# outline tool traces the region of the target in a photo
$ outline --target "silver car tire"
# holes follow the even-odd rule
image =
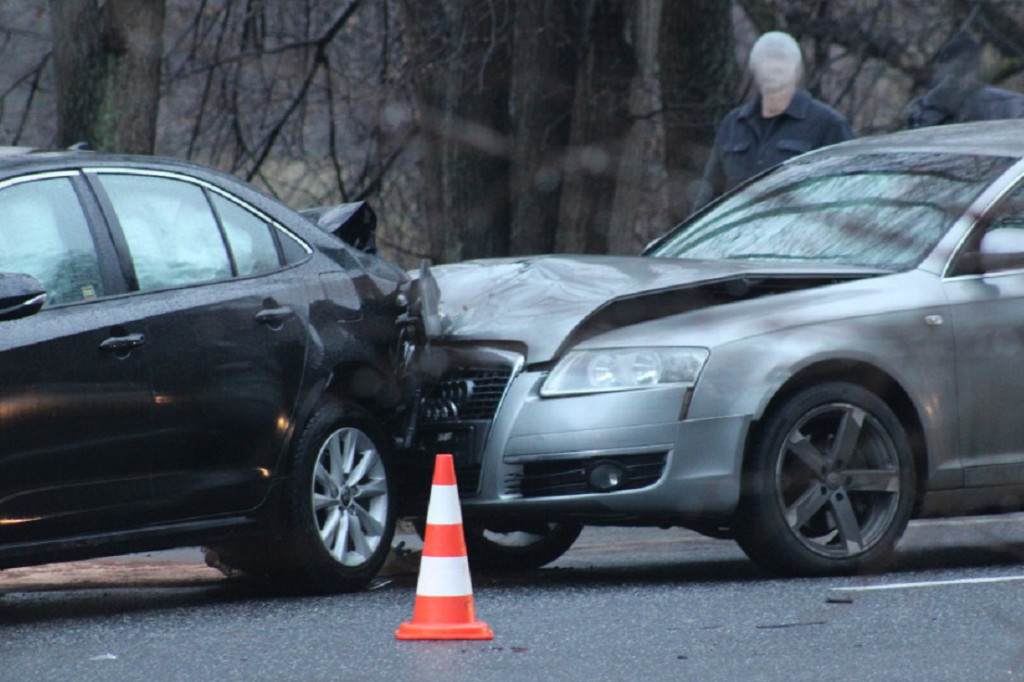
[[[539,568],[561,557],[574,543],[582,531],[583,525],[567,522],[522,522],[507,526],[470,519],[464,525],[468,559],[471,569],[494,573],[522,572]]]
[[[888,558],[910,519],[915,497],[914,459],[904,428],[891,409],[878,396],[855,384],[836,382],[814,386],[792,395],[766,417],[761,429],[755,434],[744,478],[744,490],[734,526],[736,540],[750,557],[769,570],[795,575],[827,575],[852,573],[875,568]]]

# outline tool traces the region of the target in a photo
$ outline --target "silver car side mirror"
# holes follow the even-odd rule
[[[979,248],[979,264],[982,272],[988,272],[1001,270],[1024,269],[1024,229],[1016,227],[997,227],[988,231],[982,238]]]

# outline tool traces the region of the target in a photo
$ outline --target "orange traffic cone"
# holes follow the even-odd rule
[[[431,494],[429,499],[423,550],[417,584],[417,593],[412,622],[402,623],[394,635],[401,640],[476,640],[493,639],[493,633],[486,623],[475,621],[472,589],[452,454],[439,454],[436,458]]]

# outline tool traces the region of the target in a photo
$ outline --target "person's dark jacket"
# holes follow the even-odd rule
[[[988,120],[1011,119],[1024,117],[1024,96],[1010,91],[988,86],[976,80],[961,83],[952,80],[942,83],[911,103],[907,126],[911,128],[952,123]]]
[[[800,90],[785,111],[776,117],[767,120],[761,115],[761,97],[729,112],[719,126],[711,153],[705,168],[702,185],[694,206],[695,210],[754,175],[794,156],[821,147],[853,138],[854,134],[846,120],[836,111],[823,103],[812,98],[806,90]]]

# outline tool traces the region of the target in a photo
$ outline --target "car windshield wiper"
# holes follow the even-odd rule
[[[801,255],[778,253],[748,253],[746,254],[738,254],[724,257],[723,260],[773,260],[796,261],[821,261],[838,262],[849,265],[874,267],[875,266],[857,261],[855,257],[849,254],[827,255]]]
[[[815,256],[815,257],[775,253],[751,253],[747,254],[730,255],[724,258],[726,260],[794,260],[804,261],[827,260],[841,260],[841,257],[836,256],[830,257]]]
[[[849,267],[870,269],[883,273],[897,272],[901,270],[901,266],[889,265],[883,266],[878,264],[858,262],[846,256],[797,256],[789,254],[782,254],[764,253],[762,254],[753,254],[735,255],[722,258],[721,260],[766,261],[794,262],[796,261],[809,263],[820,262],[827,262]]]

